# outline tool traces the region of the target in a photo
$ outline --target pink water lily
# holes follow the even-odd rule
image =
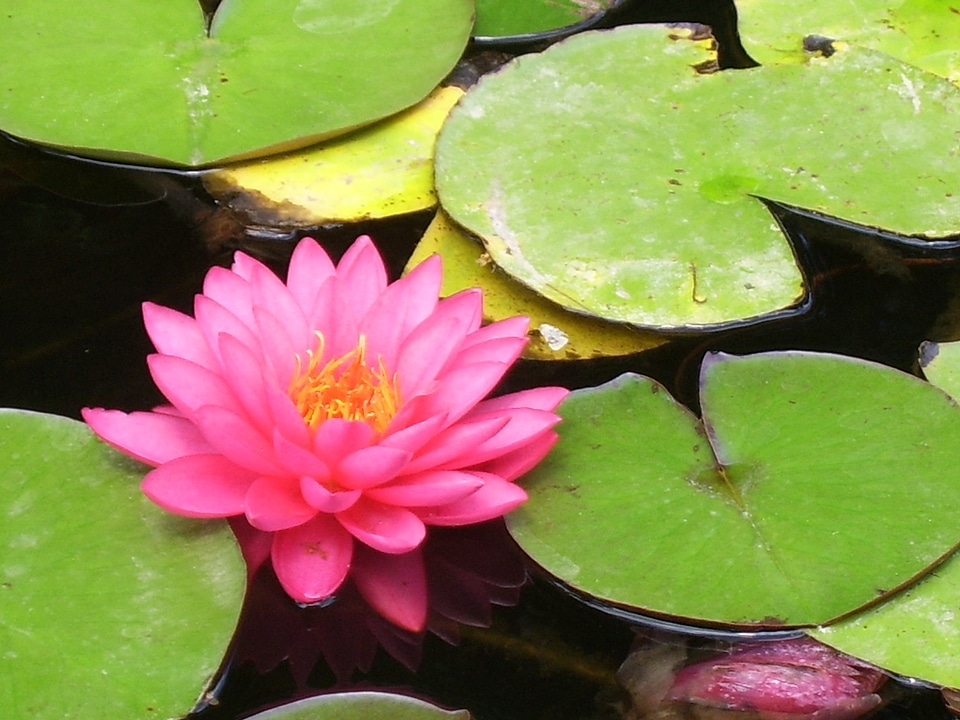
[[[484,400],[526,344],[526,318],[512,318],[481,327],[482,297],[476,289],[439,299],[441,268],[439,257],[430,258],[404,277],[389,285],[383,263],[370,238],[360,237],[335,266],[319,244],[308,238],[297,244],[285,283],[259,262],[239,252],[231,269],[211,268],[195,302],[194,317],[147,302],[143,320],[157,352],[147,359],[152,378],[171,404],[145,413],[86,408],[83,417],[100,437],[123,452],[154,467],[144,478],[142,489],[157,504],[174,513],[201,518],[244,516],[251,527],[271,534],[270,557],[283,588],[297,602],[310,603],[329,597],[343,582],[361,544],[397,562],[366,563],[361,583],[380,605],[393,602],[403,588],[412,606],[400,623],[416,627],[426,592],[417,552],[429,525],[449,526],[471,524],[504,515],[527,498],[513,481],[541,460],[555,442],[556,407],[567,390],[548,386]]]

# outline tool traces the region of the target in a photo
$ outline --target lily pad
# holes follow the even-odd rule
[[[929,381],[956,399],[960,399],[960,342],[950,342],[946,343],[926,342],[921,346],[920,361],[921,368]]]
[[[437,146],[437,187],[441,204],[453,219],[481,238],[495,262],[518,280],[554,301],[575,310],[639,325],[674,327],[703,326],[755,317],[796,304],[803,294],[802,279],[786,239],[758,197],[906,235],[941,237],[960,231],[960,163],[955,153],[960,114],[960,93],[952,83],[879,53],[851,48],[815,62],[700,74],[691,67],[712,58],[706,49],[657,26],[632,26],[577,35],[538,55],[520,57],[495,74],[485,77],[463,97],[443,128]]]
[[[477,0],[477,17],[473,35],[481,39],[499,38],[544,33],[586,23],[597,18],[617,4],[618,0]]]
[[[859,657],[893,673],[952,688],[960,687],[960,664],[957,651],[960,644],[960,558],[954,555],[915,585],[874,608],[850,617],[828,627],[815,628],[809,631],[813,636],[843,652]]]
[[[508,517],[510,531],[535,562],[577,591],[646,613],[720,626],[784,627],[827,624],[915,580],[960,542],[954,514],[960,491],[953,472],[960,461],[960,408],[938,389],[912,376],[865,361],[818,353],[786,352],[737,357],[715,354],[701,369],[702,422],[678,404],[654,381],[630,374],[598,388],[575,391],[561,407],[560,442],[548,458],[521,481],[531,500]]]
[[[0,412],[0,514],[5,519],[0,530],[0,700],[5,716],[41,720],[125,718],[130,720],[181,717],[192,708],[221,662],[237,622],[247,573],[227,524],[180,519],[155,507],[138,489],[144,469],[105,446],[81,423],[59,417],[6,409]]]
[[[572,312],[544,298],[499,271],[486,254],[482,246],[459,229],[443,212],[439,211],[415,249],[407,265],[407,272],[431,255],[438,254],[443,258],[444,266],[442,293],[445,297],[467,288],[480,287],[483,291],[485,321],[491,322],[523,314],[530,318],[529,343],[524,350],[524,358],[540,360],[576,360],[633,354],[662,345],[667,340],[663,334],[623,324],[606,321]]]
[[[251,716],[251,720],[469,720],[470,714],[465,710],[447,711],[423,700],[396,694],[369,691],[324,695],[294,702]]]
[[[842,3],[825,4],[816,0],[801,0],[787,4],[773,0],[738,0],[739,30],[748,51],[760,64],[779,62],[805,62],[811,58],[811,51],[804,51],[804,38],[817,35],[822,40],[842,41],[885,52],[901,60],[960,83],[960,14],[957,7],[941,0],[848,0]],[[815,37],[807,41],[808,47],[815,47],[817,42]]]
[[[0,88],[0,128],[12,135],[86,155],[139,162],[197,166],[304,146],[402,110],[423,99],[454,66],[470,36],[473,0],[357,0],[346,4],[322,0],[222,0],[207,30],[197,0],[126,0],[121,4],[92,0],[65,3],[60,0],[37,0],[6,9],[0,16]]]
[[[414,107],[361,130],[310,148],[276,157],[246,162],[205,174],[203,179],[206,190],[221,203],[242,214],[252,224],[273,227],[310,227],[335,222],[352,222],[385,217],[431,208],[437,203],[433,180],[433,159],[436,136],[450,109],[464,93],[459,87],[440,87]]]

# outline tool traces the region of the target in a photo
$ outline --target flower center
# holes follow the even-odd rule
[[[361,334],[357,347],[344,355],[329,360],[321,367],[324,345],[323,335],[318,332],[319,343],[316,351],[307,351],[307,362],[304,368],[301,356],[297,356],[298,368],[289,385],[288,393],[310,429],[314,431],[327,419],[338,418],[353,421],[365,421],[378,433],[384,432],[400,406],[400,393],[396,376],[390,377],[381,357],[374,368],[368,367],[365,356],[365,337]]]

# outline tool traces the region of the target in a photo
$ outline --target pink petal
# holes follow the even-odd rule
[[[265,434],[271,431],[270,417],[267,412],[268,405],[265,392],[262,361],[258,358],[244,345],[230,334],[220,334],[219,339],[219,351],[225,368],[229,369],[223,377],[233,394],[244,408],[247,417]]]
[[[208,271],[203,284],[203,295],[214,301],[239,320],[243,324],[251,330],[255,328],[249,284],[245,279],[227,269],[215,266]],[[195,305],[195,311],[199,310]]]
[[[325,283],[318,294],[313,307],[305,310],[308,325],[312,330],[321,332],[324,338],[324,360],[335,356],[339,357],[356,348],[359,339],[358,319],[351,304],[350,296],[339,278],[331,277]]]
[[[265,267],[255,268],[251,276],[251,295],[254,306],[267,312],[283,326],[295,347],[301,347],[315,342],[315,337],[307,325],[305,315],[300,306],[287,287],[276,275]]]
[[[254,312],[263,350],[265,362],[271,378],[281,385],[287,385],[298,368],[297,358],[299,355],[301,364],[307,361],[306,351],[314,346],[295,342],[287,327],[275,316],[264,308],[256,306]]]
[[[235,465],[219,455],[191,455],[170,461],[149,472],[142,481],[141,490],[156,504],[174,513],[191,517],[226,517],[243,513],[246,494],[257,475]]]
[[[463,365],[467,365],[479,362],[494,361],[513,363],[520,355],[528,343],[528,337],[502,337],[475,344],[467,348],[461,347],[454,362],[448,369]]]
[[[387,286],[386,271],[381,258],[370,237],[365,235],[359,237],[343,255],[337,267],[337,277],[342,282],[341,286],[348,295],[355,318],[361,318]]]
[[[325,482],[329,479],[331,474],[328,466],[310,450],[292,442],[275,429],[273,439],[273,446],[277,460],[288,473],[294,476],[308,476],[320,482]]]
[[[257,355],[261,354],[261,344],[253,326],[248,325],[229,310],[214,300],[204,295],[198,295],[194,304],[194,310],[198,324],[208,344],[214,351],[219,352],[219,336],[224,333],[235,338],[253,353]],[[248,310],[252,321],[252,310]]]
[[[554,411],[570,392],[567,388],[546,386],[548,387],[537,387],[484,400],[475,407],[467,417],[472,417],[513,408],[529,408]]]
[[[393,430],[393,421],[388,428],[386,436],[382,437],[379,444],[383,446],[393,447],[404,450],[412,455],[437,434],[446,424],[446,417],[443,413],[425,419],[405,427],[399,423],[395,426],[399,429]],[[394,419],[395,420],[402,415],[402,410]]]
[[[164,395],[186,418],[192,418],[199,407],[207,405],[219,405],[241,415],[244,411],[221,375],[190,361],[174,356],[154,354],[147,357],[147,363],[153,380]]]
[[[444,470],[419,473],[398,479],[383,486],[366,491],[365,496],[375,501],[390,505],[409,507],[429,507],[449,504],[463,499],[484,485],[483,480],[469,472]]]
[[[406,509],[384,505],[361,498],[357,503],[347,510],[336,515],[337,519],[350,534],[363,543],[378,551],[393,554],[409,552],[420,545],[425,535],[424,523],[413,513]]]
[[[261,477],[254,481],[247,492],[245,503],[245,513],[250,524],[256,528],[267,532],[282,530],[300,525],[309,521],[318,511],[306,502],[301,494],[299,480],[292,478]]]
[[[360,449],[345,456],[337,465],[333,475],[336,482],[345,488],[362,490],[380,485],[395,477],[409,461],[411,453],[391,447],[376,445]]]
[[[302,309],[304,314],[308,316],[310,311],[315,305],[320,288],[331,277],[335,274],[334,266],[324,249],[312,238],[303,238],[297,245],[291,257],[287,275],[287,287]]]
[[[146,301],[142,306],[144,325],[151,340],[159,353],[181,357],[210,369],[219,369],[219,364],[195,319],[175,310]]]
[[[369,445],[373,439],[373,429],[365,422],[335,418],[324,421],[317,430],[313,440],[313,447],[315,454],[329,466],[333,467],[337,465],[343,457]]]
[[[518,486],[493,475],[477,473],[484,481],[483,487],[464,499],[419,513],[422,520],[429,525],[454,526],[472,524],[499,517],[513,510],[528,498],[524,490]]]
[[[460,458],[469,458],[477,447],[499,433],[509,423],[509,418],[492,417],[470,422],[462,421],[444,430],[422,448],[404,469],[405,476],[433,469],[442,464],[448,464]],[[457,467],[465,467],[476,464],[465,460]]]
[[[526,338],[529,324],[529,319],[523,316],[513,316],[487,325],[470,334],[464,344],[465,350],[494,340],[504,338]]]
[[[448,423],[454,423],[471,409],[496,386],[508,368],[507,364],[496,362],[485,362],[462,367],[444,374],[435,389],[418,404],[417,412],[422,417],[443,413],[447,415]]]
[[[531,470],[548,454],[559,438],[555,432],[548,432],[524,446],[478,466],[474,469],[496,475],[508,481],[515,480]]]
[[[274,430],[290,441],[306,448],[310,447],[312,440],[311,433],[298,409],[287,394],[272,383],[267,383],[264,388]]]
[[[353,490],[332,492],[315,479],[310,477],[301,477],[300,482],[300,490],[305,501],[318,511],[331,514],[342,512],[353,506],[362,496],[362,490]]]
[[[193,423],[182,417],[164,413],[144,412],[125,413],[120,411],[97,408],[85,408],[81,411],[83,418],[95,433],[112,446],[141,462],[157,466],[182,456],[213,453],[213,449],[206,441]]]
[[[483,302],[482,291],[476,288],[470,288],[456,293],[438,302],[434,315],[442,317],[458,317],[464,321],[468,336],[479,330],[482,320]]]
[[[313,603],[327,598],[337,590],[345,578],[350,567],[354,542],[351,537],[331,515],[319,514],[303,525],[277,532],[274,538],[271,554],[274,569],[283,588],[291,598],[300,603]]]
[[[435,319],[430,318],[417,327],[406,339],[399,351],[395,367],[395,371],[400,383],[401,397],[410,398],[423,393],[429,389],[435,379],[447,365],[459,349],[465,336],[465,329],[462,321],[454,318]]]
[[[214,405],[209,405],[196,410],[196,420],[201,432],[209,443],[228,459],[237,465],[259,474],[277,476],[284,474],[282,466],[278,463],[274,453],[273,444],[255,427],[245,418],[225,408]]]
[[[367,340],[367,347],[371,358],[382,358],[387,368],[395,367],[399,350],[410,332],[429,317],[437,305],[441,281],[441,264],[439,256],[432,256],[417,266],[408,274],[392,284],[380,295],[360,322],[360,327]]]
[[[267,269],[260,261],[241,251],[234,253],[234,260],[231,269],[232,272],[245,280],[249,281],[254,273],[259,269]]]
[[[415,632],[423,630],[427,620],[428,599],[426,573],[420,549],[401,554],[382,554],[361,545],[356,548],[353,578],[362,597],[378,614],[397,626]]]
[[[561,420],[554,412],[524,408],[517,408],[506,412],[501,416],[494,415],[497,419],[507,421],[500,431],[486,440],[477,442],[475,446],[459,456],[455,456],[445,463],[438,463],[434,466],[440,469],[450,469],[478,465],[519,449],[527,445],[546,433]]]

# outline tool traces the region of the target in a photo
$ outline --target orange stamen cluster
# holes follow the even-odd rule
[[[327,419],[338,418],[353,421],[365,421],[378,433],[383,433],[400,407],[400,395],[398,381],[395,375],[390,377],[381,357],[374,369],[367,365],[365,355],[365,337],[361,335],[357,347],[344,355],[328,360],[321,368],[320,364],[324,354],[324,337],[318,332],[319,343],[316,351],[307,351],[306,368],[298,354],[298,368],[289,385],[288,393],[309,427],[314,431]]]

